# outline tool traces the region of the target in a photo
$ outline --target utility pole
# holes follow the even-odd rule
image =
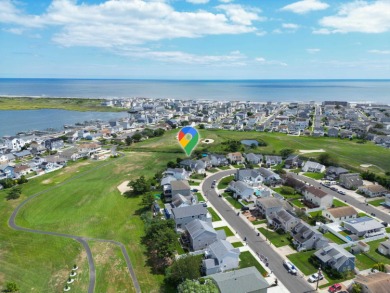
[[[322,274],[321,267],[319,267],[318,272],[317,284],[316,285],[316,290],[318,290],[319,286],[320,277]]]

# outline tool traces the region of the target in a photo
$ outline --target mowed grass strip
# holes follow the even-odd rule
[[[318,180],[323,179],[325,175],[324,173],[323,173],[307,172],[303,174],[303,175],[313,179]]]
[[[381,199],[379,199],[367,202],[371,205],[377,207],[382,205],[385,201],[382,197]]]
[[[207,208],[212,217],[212,221],[214,222],[215,221],[221,221],[221,218],[219,216],[212,207],[209,207]]]
[[[217,187],[217,188],[222,190],[223,189],[227,188],[230,182],[234,179],[234,175],[232,175],[221,179],[218,184]]]

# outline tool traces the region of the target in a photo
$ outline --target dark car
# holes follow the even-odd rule
[[[382,222],[381,224],[386,227],[388,226],[388,223],[386,222]]]
[[[199,190],[200,189],[195,189],[197,188],[190,190],[193,192],[198,192]]]
[[[244,211],[248,211],[250,208],[246,206],[244,206],[240,208],[242,209],[240,210]]]

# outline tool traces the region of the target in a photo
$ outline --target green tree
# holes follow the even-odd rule
[[[181,120],[181,125],[184,126],[185,126],[189,125],[189,121],[183,120],[182,122]]]
[[[135,133],[132,137],[133,141],[135,142],[139,142],[142,138],[142,137],[141,133]]]
[[[362,291],[362,286],[360,284],[356,283],[352,284],[352,293],[361,293]]]
[[[337,165],[337,159],[333,157],[328,153],[323,153],[319,155],[318,159],[320,163],[326,166],[333,166]]]
[[[28,182],[27,177],[26,179],[25,175],[22,175],[17,181],[18,184],[23,184]]]
[[[175,168],[176,166],[176,165],[173,161],[169,161],[167,164],[167,168]]]
[[[174,261],[172,265],[167,269],[166,274],[168,280],[173,284],[177,284],[182,282],[187,279],[195,280],[201,277],[201,266],[202,258],[198,256],[191,255],[187,255],[178,259]]]
[[[154,195],[150,193],[146,193],[142,198],[142,204],[146,207],[151,207],[155,200]]]
[[[253,116],[253,112],[247,112],[247,115],[248,117]]]
[[[0,180],[0,183],[5,189],[13,187],[16,183],[15,180],[9,178],[5,178],[7,179]]]
[[[20,289],[18,285],[14,282],[7,282],[5,288],[4,292],[18,292]]]
[[[285,159],[286,158],[294,152],[294,150],[293,149],[285,148],[280,151],[280,155]]]
[[[179,285],[177,289],[179,293],[194,293],[192,292],[201,293],[219,293],[219,290],[217,286],[210,280],[206,280],[204,284],[200,284],[199,281],[193,280],[185,280],[184,282]]]
[[[203,124],[199,124],[199,129],[205,129],[205,125]]]
[[[117,134],[116,133],[112,133],[111,135],[113,138],[117,138]]]
[[[18,199],[20,197],[21,193],[21,191],[22,191],[20,186],[16,186],[12,188],[8,193],[7,198],[6,196],[7,200],[15,199]]]
[[[142,194],[146,192],[150,191],[150,183],[146,180],[144,176],[142,176],[138,178],[138,179],[130,181],[128,184],[129,187],[132,187],[132,193],[136,195]]]
[[[133,140],[130,136],[127,136],[125,140],[126,145],[129,146],[132,144]]]
[[[154,135],[157,136],[163,136],[165,132],[165,130],[161,128],[157,128],[159,129],[154,130]]]

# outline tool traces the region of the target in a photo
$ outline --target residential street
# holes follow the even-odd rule
[[[273,272],[277,279],[281,281],[288,290],[295,293],[311,292],[315,291],[307,282],[305,279],[299,276],[294,276],[288,273],[283,264],[283,258],[273,250],[263,237],[256,236],[257,231],[255,231],[253,227],[251,227],[240,217],[236,213],[223,199],[219,197],[215,189],[211,189],[211,185],[214,179],[217,181],[226,176],[231,175],[236,171],[234,170],[226,170],[210,176],[204,182],[202,186],[202,190],[208,200],[223,217],[240,237],[243,239],[246,237],[249,247],[254,251],[268,257],[269,263],[269,267]]]

